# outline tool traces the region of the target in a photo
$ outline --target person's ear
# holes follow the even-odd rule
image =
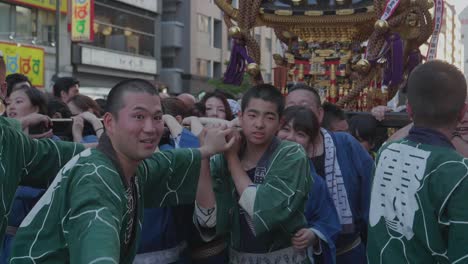
[[[105,130],[108,135],[112,135],[114,132],[114,126],[115,122],[114,121],[115,117],[109,112],[106,112],[103,117],[103,124],[105,128]]]

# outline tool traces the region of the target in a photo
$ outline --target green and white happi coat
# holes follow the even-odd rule
[[[141,222],[144,206],[150,207],[171,206],[194,201],[200,168],[200,154],[198,150],[181,149],[176,151],[159,152],[144,161],[139,165],[134,181],[137,192],[136,196],[129,195],[117,170],[109,158],[98,150],[86,150],[75,157],[60,171],[51,186],[22,223],[15,239],[10,263],[132,263],[135,256],[141,230]],[[136,208],[128,208],[129,200],[137,196]],[[133,224],[133,219],[137,219],[136,231],[132,236]],[[131,209],[135,209],[138,217],[132,218]]]
[[[372,190],[371,199],[367,251],[369,263],[375,264],[388,263],[468,263],[468,180],[468,160],[449,148],[416,143],[408,140],[402,140],[387,144],[382,147],[378,156]]]
[[[0,117],[0,223],[0,246],[3,242],[3,238],[7,224],[12,201],[14,197],[18,185],[22,185],[43,188],[47,187],[50,182],[61,168],[67,162],[75,155],[84,150],[83,145],[67,142],[59,142],[48,139],[41,140],[31,139],[20,131],[20,126],[17,121],[8,118]]]
[[[266,169],[263,184],[257,184],[257,188],[254,205],[254,214],[250,221],[259,242],[264,244],[271,252],[291,247],[291,238],[299,229],[307,226],[304,210],[312,182],[309,161],[303,148],[298,144],[283,140],[271,155],[271,159]],[[213,187],[216,198],[216,235],[229,234],[229,244],[234,250],[238,250],[241,242],[240,211],[237,192],[229,171],[227,163],[222,155],[215,155],[210,162],[210,171],[213,181]],[[212,232],[205,232],[204,237],[215,236]]]

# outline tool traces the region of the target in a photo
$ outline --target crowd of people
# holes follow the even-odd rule
[[[251,87],[239,101],[222,91],[207,92],[200,101],[186,93],[175,96],[160,94],[150,81],[131,79],[116,83],[105,100],[95,100],[79,93],[79,81],[71,77],[60,78],[54,83],[52,95],[33,88],[24,74],[5,75],[5,65],[0,57],[1,98],[6,107],[0,121],[0,183],[2,204],[0,208],[1,263],[353,263],[464,263],[468,261],[468,251],[465,243],[468,239],[468,210],[464,206],[468,191],[468,145],[467,84],[463,76],[454,66],[438,61],[429,62],[417,67],[408,80],[406,110],[414,122],[383,141],[377,137],[377,126],[386,109],[373,111],[376,117],[359,115],[347,120],[344,111],[332,104],[322,104],[318,92],[312,87],[302,84],[293,85],[285,98],[273,85],[264,84]],[[51,119],[72,118],[71,126],[59,129],[52,126]]]

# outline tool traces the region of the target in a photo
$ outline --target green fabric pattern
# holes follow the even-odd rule
[[[267,169],[264,183],[257,186],[257,192],[254,205],[254,215],[252,220],[256,236],[259,239],[273,251],[286,248],[291,246],[291,238],[299,229],[308,226],[303,213],[312,181],[310,171],[309,162],[305,152],[298,144],[286,141],[282,141],[276,150],[271,156],[271,161]],[[217,213],[216,234],[228,234],[231,248],[238,249],[241,238],[240,231],[238,196],[225,159],[222,155],[217,155],[211,158],[210,167],[216,199]]]
[[[0,213],[0,247],[3,242],[3,238],[7,224],[8,216],[14,195],[19,184],[29,186],[41,188],[45,188],[64,164],[70,160],[75,155],[84,150],[83,145],[67,142],[58,142],[48,139],[41,140],[31,139],[17,129],[11,120],[0,116],[0,190],[1,194]]]
[[[193,202],[195,198],[201,159],[199,150],[181,149],[176,151],[159,152],[154,154],[139,165],[134,181],[137,192],[137,213],[136,234],[129,242],[130,250],[124,251],[127,230],[132,228],[133,219],[127,201],[133,197],[129,195],[116,169],[108,158],[98,150],[87,150],[72,159],[58,174],[51,186],[23,222],[16,236],[10,263],[132,263],[135,256],[140,235],[144,207],[171,206]]]
[[[416,143],[408,140],[402,140],[384,145],[378,154],[371,197],[370,216],[367,248],[369,263],[468,263],[468,211],[466,206],[468,199],[468,159],[464,158],[453,150],[448,148]]]

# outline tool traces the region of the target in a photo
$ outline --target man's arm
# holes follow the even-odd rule
[[[0,169],[0,176],[4,173],[3,177],[7,178],[9,182],[14,183],[10,188],[16,188],[19,180],[22,185],[36,187],[46,187],[50,179],[54,177],[63,165],[71,159],[75,155],[85,149],[81,144],[62,142],[56,142],[49,139],[39,140],[31,139],[18,130],[4,125],[3,121],[0,125],[0,155],[1,153],[0,166],[5,169]],[[0,120],[5,121],[3,117]]]
[[[209,158],[210,156],[228,149],[234,144],[234,138],[226,143],[226,138],[230,131],[219,127],[206,130],[202,135],[204,144],[198,149],[180,149],[172,151],[154,153],[152,157],[144,161],[143,166],[145,178],[143,179],[145,183],[145,193],[150,196],[145,200],[148,201],[147,207],[158,207],[170,205],[176,205],[186,203],[190,203],[194,201],[200,172],[201,159]]]
[[[140,167],[143,171],[143,175],[145,202],[145,206],[149,208],[168,206],[172,206],[194,202],[200,170],[201,154],[198,149],[178,149],[176,150],[156,152],[149,158],[144,161]]]

